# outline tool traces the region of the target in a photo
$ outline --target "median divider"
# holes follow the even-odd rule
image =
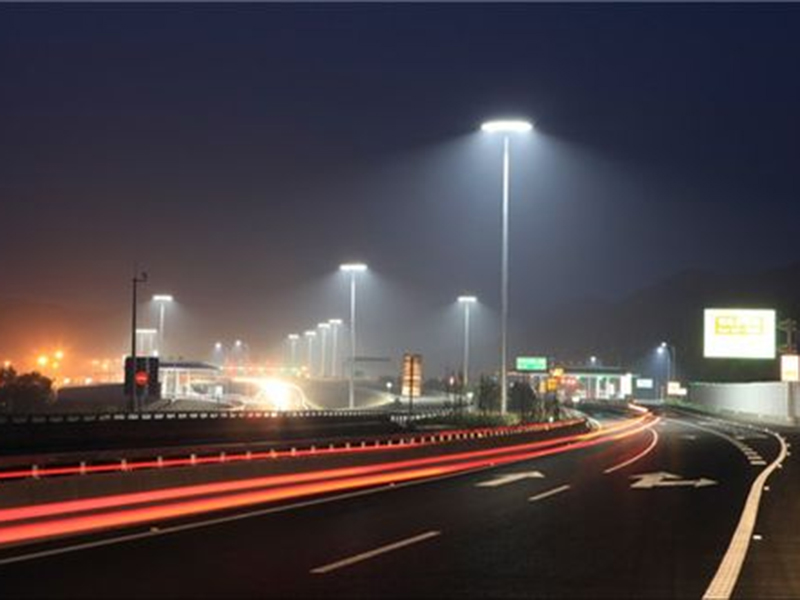
[[[445,444],[466,440],[540,432],[576,427],[585,424],[584,419],[570,419],[551,423],[538,423],[512,426],[490,427],[471,430],[448,430],[429,435],[404,434],[380,437],[370,440],[358,440],[350,439],[328,442],[324,449],[318,448],[316,443],[309,442],[306,447],[293,446],[259,451],[250,450],[235,452],[215,449],[204,455],[201,449],[193,451],[183,450],[189,454],[166,457],[162,453],[145,457],[123,457],[110,461],[91,464],[85,459],[72,464],[42,465],[35,463],[28,465],[7,465],[0,472],[0,483],[30,478],[57,477],[122,472],[227,463],[268,459],[306,457],[310,456],[361,453],[403,449],[428,445]]]

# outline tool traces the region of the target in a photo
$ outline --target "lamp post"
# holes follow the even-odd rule
[[[212,359],[217,366],[224,366],[225,361],[224,358],[224,351],[222,341],[218,341],[214,343],[212,354]]]
[[[354,394],[355,359],[356,355],[356,278],[359,273],[364,273],[367,269],[367,265],[362,263],[348,263],[340,265],[340,270],[348,274],[350,278],[350,355],[348,393],[348,405],[351,410],[355,407]]]
[[[326,354],[327,338],[327,334],[331,327],[329,323],[325,322],[317,324],[321,335],[320,346],[320,375],[322,378],[326,377],[328,372],[327,367]]]
[[[511,134],[530,132],[533,124],[524,120],[495,120],[482,123],[481,130],[487,133],[500,133],[503,137],[503,172],[502,195],[502,240],[501,263],[501,371],[500,375],[501,395],[501,414],[505,414],[507,410],[508,398],[507,381],[508,322],[508,233],[509,211],[510,141]]]
[[[659,347],[660,352],[666,351],[668,360],[668,367],[667,372],[668,376],[668,380],[675,380],[675,374],[676,352],[675,346],[664,341],[662,341]]]
[[[290,351],[290,369],[294,370],[297,366],[297,343],[299,339],[299,335],[295,333],[287,335],[287,339],[289,343]]]
[[[138,328],[136,331],[138,339],[138,345],[142,350],[142,355],[156,356],[159,354],[156,348],[155,340],[158,332],[156,329],[148,328]]]
[[[313,330],[309,330],[304,332],[305,337],[307,346],[307,372],[309,377],[313,376],[312,375],[313,361],[313,343],[317,333]]]
[[[158,347],[159,355],[164,355],[165,325],[165,311],[167,305],[173,302],[173,296],[169,294],[157,294],[152,297],[152,301],[158,305],[159,311],[158,342]]]
[[[338,373],[337,365],[338,363],[338,332],[339,328],[343,323],[341,319],[331,319],[327,322],[331,325],[331,376],[335,378]]]
[[[458,301],[464,308],[464,341],[463,354],[462,377],[462,385],[465,391],[469,381],[469,347],[470,325],[470,306],[477,302],[476,296],[459,296]]]

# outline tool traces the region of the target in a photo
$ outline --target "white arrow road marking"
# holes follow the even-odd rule
[[[492,479],[477,483],[475,487],[484,487],[493,488],[517,482],[525,479],[540,478],[544,478],[544,474],[538,471],[525,471],[527,472],[508,473],[510,474],[500,475]]]
[[[706,478],[701,478],[693,480],[686,480],[677,475],[666,472],[656,472],[631,476],[632,479],[637,479],[637,481],[631,484],[631,488],[640,489],[650,489],[658,487],[692,487],[696,488],[705,487],[718,484],[716,481]]]
[[[691,440],[695,440],[697,439],[697,435],[691,434],[684,434],[680,436],[682,439]]]

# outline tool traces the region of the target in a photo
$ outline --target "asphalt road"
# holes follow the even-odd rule
[[[153,534],[108,544],[109,536],[89,536],[69,542],[67,551],[36,557],[37,547],[24,547],[0,560],[0,589],[5,597],[296,597],[437,597],[702,597],[725,557],[756,477],[778,457],[782,446],[774,435],[698,417],[669,415],[653,428],[617,441],[468,474],[345,497],[285,510],[213,522],[211,517],[192,522],[192,527],[171,530],[168,522]],[[762,540],[752,542],[734,593],[742,597],[760,597],[783,590],[783,597],[800,593],[793,568],[775,568],[775,556],[785,559],[780,548],[798,548],[796,502],[791,493],[797,486],[786,476],[793,467],[791,456],[769,481],[756,529]],[[25,559],[7,562],[12,555]]]

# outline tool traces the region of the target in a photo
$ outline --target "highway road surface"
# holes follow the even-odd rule
[[[421,598],[633,597],[800,597],[800,524],[797,468],[790,453],[796,434],[775,432],[688,414],[666,413],[655,424],[620,439],[498,466],[457,473],[422,482],[415,481],[317,497],[289,504],[263,505],[179,520],[0,549],[0,587],[3,597],[100,597]]]

